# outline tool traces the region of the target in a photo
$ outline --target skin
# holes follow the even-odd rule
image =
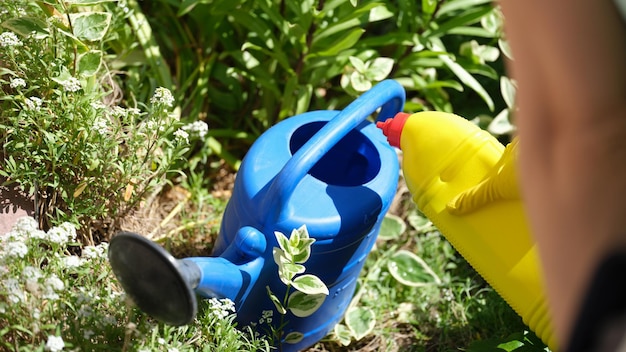
[[[626,27],[613,2],[608,0],[504,0],[500,2],[505,17],[506,34],[513,51],[514,59],[508,66],[518,85],[518,111],[516,118],[520,140],[519,162],[522,193],[543,266],[549,304],[559,346],[566,347],[590,279],[599,263],[609,252],[626,249]]]

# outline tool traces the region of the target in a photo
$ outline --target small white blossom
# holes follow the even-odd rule
[[[23,44],[14,32],[4,32],[0,34],[0,46],[5,47],[13,47],[22,46]]]
[[[104,247],[100,246],[85,246],[82,251],[82,253],[83,257],[87,258],[92,259],[98,258],[103,256],[105,251]]]
[[[227,317],[231,313],[235,313],[235,306],[233,301],[227,298],[222,299],[212,298],[209,301],[210,308],[213,313],[219,318],[223,318]]]
[[[91,102],[90,105],[93,109],[97,110],[101,110],[106,109],[106,107],[103,103],[99,101],[94,101],[96,102]]]
[[[71,77],[59,83],[63,86],[63,87],[65,91],[71,92],[75,92],[81,89],[82,88],[79,80],[74,77]]]
[[[122,118],[127,116],[128,114],[128,110],[122,107],[118,106],[114,106],[109,110],[109,114],[113,117],[118,118]]]
[[[25,235],[27,235],[36,230],[38,230],[38,222],[32,217],[28,216],[24,216],[17,219],[16,223],[13,225],[12,229]]]
[[[59,298],[58,292],[63,290],[65,287],[64,283],[54,274],[53,274],[44,281],[44,298],[46,299],[55,300]]]
[[[64,245],[76,239],[76,228],[72,223],[66,222],[58,226],[53,227],[48,231],[47,236],[48,241],[62,245]]]
[[[189,134],[185,131],[182,129],[178,129],[178,130],[174,132],[174,135],[178,140],[183,141],[186,143],[190,142],[189,141]]]
[[[13,278],[8,278],[1,283],[7,295],[9,300],[13,303],[17,303],[21,302],[25,300],[25,295],[23,287],[22,288],[17,279]]]
[[[110,131],[109,124],[108,120],[104,118],[97,118],[94,122],[93,126],[92,126],[95,131],[100,135],[102,136],[106,136]]]
[[[25,99],[26,108],[29,110],[39,111],[43,104],[43,100],[41,98],[35,97],[30,97]]]
[[[57,352],[64,350],[65,344],[63,340],[62,337],[58,336],[52,336],[52,335],[48,337],[45,348],[46,351]]]
[[[165,344],[166,340],[160,337],[157,339],[157,343],[162,345]]]
[[[165,106],[172,107],[174,102],[174,98],[170,90],[166,88],[162,87],[157,87],[159,88],[156,88],[155,92],[150,101],[153,104],[159,105],[160,104]]]
[[[42,272],[39,268],[31,266],[27,266],[22,270],[22,274],[23,278],[30,279],[38,279],[42,277]]]
[[[198,136],[200,138],[202,138],[207,134],[208,130],[208,126],[206,122],[202,121],[196,121],[194,122],[186,125],[182,127],[182,129],[190,134]]]
[[[25,243],[21,242],[11,242],[7,243],[4,249],[6,257],[13,257],[24,258],[28,252],[28,248]]]
[[[25,88],[26,86],[26,82],[24,79],[20,78],[12,78],[10,82],[10,87],[15,89],[16,88]]]
[[[62,262],[65,267],[68,268],[73,268],[81,266],[83,264],[83,260],[80,257],[73,255],[69,256],[67,256],[62,258]]]
[[[176,348],[171,347],[173,348],[168,348],[168,350],[166,351],[171,352],[178,352],[180,351]]]

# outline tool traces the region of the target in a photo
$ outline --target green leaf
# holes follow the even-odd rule
[[[318,43],[317,48],[312,48],[312,55],[327,56],[332,56],[336,55],[341,52],[354,46],[358,41],[365,30],[360,28],[357,28],[350,31],[346,34],[343,34],[330,43],[324,43],[322,42]]]
[[[287,237],[282,233],[277,231],[274,232],[277,242],[282,250],[286,252],[289,247],[289,241]]]
[[[287,311],[283,306],[278,298],[271,290],[269,286],[266,286],[266,289],[268,296],[276,308],[279,314],[283,314],[283,315],[287,313]]]
[[[88,6],[100,4],[110,2],[116,2],[119,0],[66,0],[65,2],[71,5],[84,6]]]
[[[381,81],[388,77],[392,70],[394,65],[394,60],[390,58],[382,57],[378,57],[372,61],[370,66],[367,70],[365,75],[375,81]]]
[[[373,330],[376,322],[376,318],[373,310],[367,307],[354,307],[347,310],[345,317],[345,322],[348,328],[357,341],[371,333]]]
[[[388,240],[397,239],[406,229],[406,223],[398,216],[391,214],[387,214],[383,219],[380,229],[379,233],[378,238],[384,240]]]
[[[432,284],[440,284],[441,280],[427,264],[418,256],[413,253],[406,250],[400,250],[393,255],[389,260],[387,264],[387,268],[392,276],[401,283],[407,286],[415,287],[419,287]]]
[[[352,336],[349,329],[343,324],[337,324],[334,328],[334,336],[337,341],[343,346],[348,346],[351,342],[351,338]]]
[[[488,93],[476,79],[467,71],[460,65],[454,61],[447,55],[440,55],[439,57],[442,61],[459,79],[463,83],[469,87],[477,93],[485,102],[490,110],[490,111],[494,111],[494,103],[492,99]]]
[[[372,87],[372,83],[366,78],[364,74],[355,71],[350,74],[349,78],[351,87],[358,92],[364,92],[368,90]]]
[[[327,296],[326,294],[306,294],[302,292],[298,291],[294,291],[289,297],[287,307],[295,316],[300,317],[307,317],[313,314],[323,303]]]
[[[70,16],[73,26],[74,35],[81,40],[92,41],[98,41],[102,39],[108,30],[109,26],[110,26],[112,14],[105,12],[82,12],[80,13],[70,14]]]
[[[309,295],[319,294],[323,294],[328,295],[329,291],[327,287],[317,276],[309,274],[305,274],[297,277],[293,280],[292,284],[295,289]]]
[[[101,65],[102,61],[102,51],[90,51],[82,54],[78,57],[77,68],[78,73],[83,76],[91,76],[95,75],[98,71]]]
[[[179,7],[178,9],[177,16],[181,17],[186,14],[193,10],[194,7],[199,4],[207,4],[211,3],[211,0],[182,0],[182,2]]]
[[[441,23],[437,26],[424,32],[423,36],[427,38],[432,37],[439,37],[445,35],[455,28],[469,25],[478,22],[483,16],[487,14],[493,10],[491,6],[484,6],[482,7],[476,7],[470,8],[462,13],[454,16],[451,19]]]
[[[294,344],[298,343],[302,340],[304,336],[301,332],[294,331],[287,334],[284,340],[284,342],[290,344]]]
[[[492,0],[456,0],[452,1],[447,1],[443,3],[438,12],[437,11],[438,16],[442,16],[449,13],[457,10],[461,10],[478,6],[484,4],[492,3]]]
[[[45,22],[41,20],[36,18],[26,17],[21,18],[11,18],[1,23],[2,27],[6,28],[16,33],[25,37],[33,35],[35,39],[42,39],[50,35]]]
[[[363,73],[367,70],[367,66],[365,64],[360,58],[353,56],[349,56],[349,60],[352,65],[357,72]]]
[[[489,124],[487,128],[488,132],[489,132],[495,135],[502,135],[511,133],[515,130],[515,126],[510,123],[509,118],[509,109],[503,109]]]
[[[506,76],[502,76],[500,79],[500,87],[501,93],[506,104],[508,108],[513,109],[515,106],[515,101],[516,91],[515,82]]]
[[[427,217],[423,216],[416,211],[414,211],[407,216],[407,219],[410,225],[416,230],[421,233],[431,230],[434,228],[432,223]]]

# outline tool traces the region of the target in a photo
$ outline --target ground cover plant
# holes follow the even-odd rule
[[[502,61],[508,53],[499,11],[487,0],[410,1],[166,0],[139,2],[132,0],[18,0],[0,2],[0,171],[3,182],[18,184],[36,200],[36,219],[22,218],[10,233],[0,236],[0,351],[48,350],[270,351],[270,342],[247,327],[237,328],[229,301],[203,300],[195,323],[177,328],[160,324],[133,307],[111,273],[105,258],[107,240],[120,228],[136,230],[163,245],[177,256],[209,255],[237,166],[252,141],[277,121],[308,110],[339,109],[385,77],[398,80],[408,92],[406,111],[439,110],[460,113],[506,141],[513,128],[514,83],[505,76]],[[541,351],[545,348],[501,298],[479,277],[414,206],[402,185],[376,246],[367,261],[345,320],[309,351],[454,351]]]

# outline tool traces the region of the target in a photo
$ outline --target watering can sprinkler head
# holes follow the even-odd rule
[[[135,233],[121,232],[113,237],[109,245],[109,263],[125,291],[142,311],[165,323],[178,326],[190,323],[198,312],[196,294],[207,297],[224,297],[240,303],[245,298],[258,277],[264,261],[263,254],[266,248],[266,240],[263,234],[248,225],[237,230],[233,243],[218,257],[192,257],[181,259],[176,259],[164,249],[155,243]]]
[[[115,274],[126,292],[143,311],[159,320],[172,325],[184,325],[192,321],[196,314],[197,308],[196,294],[193,290],[199,283],[201,276],[200,268],[194,262],[176,259],[164,249],[153,242],[137,234],[128,232],[121,232],[111,239],[109,247],[109,261]]]

